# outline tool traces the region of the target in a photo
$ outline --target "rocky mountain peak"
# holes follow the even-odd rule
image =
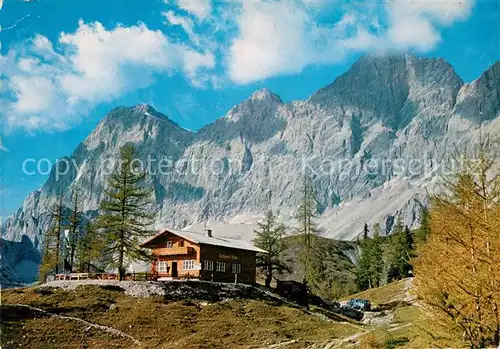
[[[377,70],[381,74],[393,74],[401,72],[407,72],[416,67],[422,68],[425,67],[439,74],[445,74],[448,70],[452,70],[454,72],[453,66],[448,62],[442,58],[438,57],[425,57],[419,56],[409,53],[403,53],[399,54],[391,54],[387,55],[371,54],[363,56],[354,63],[348,73],[353,74],[365,73],[371,70]],[[454,73],[457,78],[459,76]]]
[[[134,106],[128,107],[124,107],[124,114],[130,113],[140,117],[144,116],[147,117],[153,117],[171,121],[172,122],[174,122],[167,117],[167,116],[158,111],[152,106],[148,104],[139,104]]]
[[[357,70],[361,67],[374,67],[383,68],[384,66],[397,64],[401,63],[405,63],[408,59],[417,58],[413,55],[408,53],[402,54],[376,54],[367,54],[361,57],[352,65],[351,69]]]
[[[317,103],[324,102],[324,99],[333,96],[343,97],[348,96],[351,100],[360,98],[364,99],[380,95],[385,95],[388,90],[392,91],[393,95],[387,97],[394,97],[398,95],[405,97],[412,82],[416,81],[422,84],[436,83],[447,84],[460,87],[462,83],[460,78],[449,63],[440,58],[428,58],[407,54],[385,56],[375,55],[367,55],[356,61],[348,71],[337,78],[330,84],[316,92],[310,97],[310,101]]]
[[[153,115],[154,114],[158,114],[158,113],[151,105],[145,104],[139,104],[133,107],[132,107],[136,112],[144,114],[149,114]]]
[[[250,97],[250,100],[255,101],[261,101],[270,100],[275,101],[281,103],[283,103],[280,97],[276,94],[271,91],[267,88],[263,88],[254,92]]]
[[[274,93],[267,88],[263,88],[254,92],[251,96],[246,99],[239,104],[235,106],[226,114],[224,118],[233,122],[241,122],[249,118],[248,121],[256,123],[260,121],[264,121],[275,116],[279,107],[284,104],[279,96]]]
[[[463,83],[450,64],[442,59],[426,58],[419,57],[409,54],[399,54],[386,56],[374,55],[368,55],[359,59],[348,71],[340,76],[327,86],[317,91],[309,98],[309,102],[335,113],[339,112],[353,114],[362,116],[362,123],[372,123],[378,120],[388,127],[394,130],[402,129],[411,121],[416,105],[427,105],[438,98],[440,107],[444,110],[449,110],[455,103],[456,96]]]
[[[164,115],[156,110],[151,106],[146,104],[141,104],[129,107],[120,106],[113,109],[105,116],[99,124],[86,139],[84,143],[87,149],[94,149],[105,145],[110,148],[120,147],[128,141],[132,141],[134,143],[151,142],[160,137],[167,137],[173,142],[189,142],[192,137],[192,132],[184,129]]]
[[[121,125],[126,128],[132,127],[139,124],[162,122],[167,122],[176,127],[181,128],[176,123],[150,105],[146,104],[139,104],[137,105],[128,107],[124,106],[120,106],[113,109],[102,119],[101,124],[116,125]]]
[[[211,124],[204,127],[198,132],[197,136],[202,139],[218,140],[218,142],[227,141],[233,139],[240,139],[246,143],[261,142],[271,137],[276,133],[284,129],[286,122],[283,112],[285,105],[279,96],[266,88],[264,88],[256,91],[249,97],[229,110],[225,116]]]

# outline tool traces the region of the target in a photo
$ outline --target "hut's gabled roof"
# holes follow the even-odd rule
[[[259,252],[267,252],[245,241],[213,236],[209,236],[206,234],[194,232],[183,230],[177,230],[166,228],[167,229],[162,229],[159,233],[148,239],[141,244],[142,247],[147,247],[152,245],[154,241],[164,235],[169,233],[177,236],[196,244],[202,244],[219,246],[229,248]]]

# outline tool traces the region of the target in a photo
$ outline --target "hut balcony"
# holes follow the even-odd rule
[[[175,247],[159,248],[155,250],[155,254],[159,256],[165,256],[182,255],[186,255],[190,254],[190,251],[191,247],[186,246],[184,247]]]

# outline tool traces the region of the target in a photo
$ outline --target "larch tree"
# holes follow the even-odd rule
[[[100,215],[98,221],[99,228],[107,239],[105,254],[109,259],[110,264],[118,268],[119,280],[124,280],[127,262],[133,260],[147,260],[152,257],[139,246],[141,240],[152,234],[150,228],[153,216],[149,210],[153,191],[144,187],[146,173],[139,168],[139,164],[135,159],[135,148],[129,144],[120,149],[120,162],[118,167],[108,180],[108,188],[104,191],[107,197],[100,205]]]
[[[100,262],[103,250],[105,249],[105,245],[106,241],[103,236],[99,234],[98,230],[95,224],[89,222],[85,227],[83,234],[80,237],[77,243],[76,252],[76,260],[78,264],[78,272],[90,272],[90,269],[92,266],[96,267],[99,262]]]
[[[52,245],[50,253],[54,253],[55,267],[55,272],[57,275],[60,271],[61,261],[61,250],[62,242],[61,238],[63,233],[62,230],[64,226],[65,222],[63,199],[63,192],[60,187],[59,191],[56,205],[52,214],[52,217],[55,222],[55,227],[50,231],[51,237],[55,240],[50,242],[51,247]]]
[[[78,199],[78,192],[76,188],[73,193],[73,204],[71,214],[68,220],[69,222],[68,229],[69,227],[69,233],[67,238],[67,242],[69,258],[69,264],[72,272],[74,268],[75,255],[80,234],[81,216]]]
[[[494,156],[486,144],[482,143],[474,161],[464,154],[461,168],[444,181],[444,193],[432,196],[430,214],[430,233],[425,244],[419,248],[419,253],[414,263],[415,284],[417,294],[421,300],[429,320],[427,330],[436,345],[447,346],[463,346],[462,340],[471,348],[497,347],[500,343],[500,326],[498,306],[500,299],[500,216],[500,176],[494,166]]]
[[[283,240],[285,233],[285,224],[279,223],[271,210],[266,215],[264,223],[259,223],[259,229],[255,231],[254,245],[266,251],[268,253],[257,253],[257,266],[265,276],[265,286],[269,288],[274,275],[277,273],[279,274],[288,269],[286,265],[282,260],[283,251],[284,251],[286,247]]]
[[[297,219],[299,227],[297,232],[302,237],[303,243],[299,257],[304,267],[304,282],[311,286],[317,286],[317,284],[321,278],[322,269],[320,261],[317,257],[318,251],[318,241],[317,237],[320,232],[315,223],[315,219],[317,216],[317,201],[314,189],[308,176],[304,174],[300,203],[295,218]]]
[[[62,190],[59,190],[56,202],[51,213],[52,223],[50,228],[45,232],[42,254],[42,258],[39,270],[39,277],[41,281],[45,281],[48,274],[52,272],[59,273],[60,269],[61,251],[61,239],[62,229],[64,225],[64,211]]]
[[[41,263],[39,269],[39,281],[45,282],[47,278],[48,274],[55,271],[57,263],[56,254],[56,247],[57,249],[56,240],[56,230],[54,226],[45,233],[43,246]]]

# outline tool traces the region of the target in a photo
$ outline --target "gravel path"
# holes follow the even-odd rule
[[[55,287],[65,289],[74,289],[79,286],[84,285],[114,286],[122,288],[126,294],[135,297],[148,297],[157,295],[160,296],[165,296],[166,292],[165,288],[162,282],[150,281],[129,281],[107,280],[58,280],[56,281],[51,281],[39,286],[42,287]]]
[[[51,281],[43,284],[37,287],[55,287],[70,290],[74,289],[79,286],[94,285],[113,287],[122,289],[126,295],[136,297],[165,296],[170,299],[184,299],[189,298],[214,302],[234,298],[241,298],[270,299],[278,301],[292,303],[285,300],[273,293],[253,285],[199,281],[134,281],[100,280],[88,279],[86,280],[63,280]]]

